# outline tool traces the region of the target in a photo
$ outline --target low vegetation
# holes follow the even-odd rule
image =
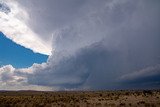
[[[155,91],[145,90],[143,91],[83,91],[61,92],[49,92],[29,91],[1,91],[0,94],[0,107],[160,107],[160,91],[154,90]]]

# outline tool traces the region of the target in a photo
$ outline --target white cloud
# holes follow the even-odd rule
[[[25,81],[25,77],[16,75],[15,69],[16,71],[16,69],[11,66],[13,65],[7,65],[0,68],[0,81],[2,86],[7,85],[7,84],[10,85],[19,84]]]
[[[20,69],[16,69],[11,65],[5,65],[7,66],[2,66],[0,69],[0,90],[36,90],[47,91],[45,90],[49,91],[48,90],[52,91],[54,90],[58,90],[58,87],[50,87],[35,85],[28,84],[27,79],[27,74],[33,73],[31,72],[33,71],[31,66],[31,68]]]
[[[12,11],[6,14],[5,12],[1,11],[0,12],[0,31],[4,33],[6,37],[10,39],[16,43],[32,50],[35,52],[43,54],[50,55],[52,50],[50,45],[41,39],[39,37],[32,29],[28,27],[28,22],[29,18],[28,14],[25,10],[25,9],[20,6],[15,0],[4,0],[4,2],[0,2],[3,6],[3,3],[5,3],[10,9]]]

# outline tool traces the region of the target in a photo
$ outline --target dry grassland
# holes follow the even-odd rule
[[[160,107],[160,91],[155,90],[153,91],[146,90],[142,91],[90,91],[82,92],[84,91],[66,92],[48,92],[30,91],[6,91],[0,92],[0,107]]]

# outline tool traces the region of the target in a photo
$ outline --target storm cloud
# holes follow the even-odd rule
[[[159,12],[160,8],[160,4],[159,0],[152,1],[150,0],[141,0],[137,1],[123,0],[120,1],[116,0],[104,0],[100,1],[96,0],[71,0],[67,1],[51,0],[43,1],[45,0],[33,1],[30,0],[26,1],[23,0],[18,2],[26,9],[26,12],[30,13],[30,18],[28,27],[32,29],[36,33],[41,36],[36,36],[46,42],[48,41],[52,48],[52,53],[49,57],[47,62],[42,64],[35,64],[29,68],[19,69],[14,68],[13,72],[17,72],[16,75],[25,78],[23,84],[42,86],[59,89],[93,89],[97,90],[106,89],[121,89],[132,88],[137,89],[145,87],[146,88],[155,88],[159,87],[160,79],[153,79],[159,77],[160,51],[160,20],[159,22],[160,17]],[[8,74],[4,75],[1,74],[1,81],[14,78]],[[140,78],[143,78],[147,83],[143,85],[139,85]],[[151,75],[145,77],[145,73],[150,73]],[[131,82],[137,85],[130,86]],[[154,68],[149,69],[152,65]],[[157,85],[154,85],[156,81]]]

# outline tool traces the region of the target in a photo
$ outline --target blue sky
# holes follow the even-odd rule
[[[3,33],[0,32],[0,51],[1,49],[0,56],[0,64],[1,66],[4,65],[10,64],[14,66],[16,68],[21,68],[28,67],[32,66],[33,63],[39,63],[46,62],[48,57],[47,55],[43,55],[38,53],[35,53],[29,49],[27,49],[13,42],[9,39],[4,36]]]

